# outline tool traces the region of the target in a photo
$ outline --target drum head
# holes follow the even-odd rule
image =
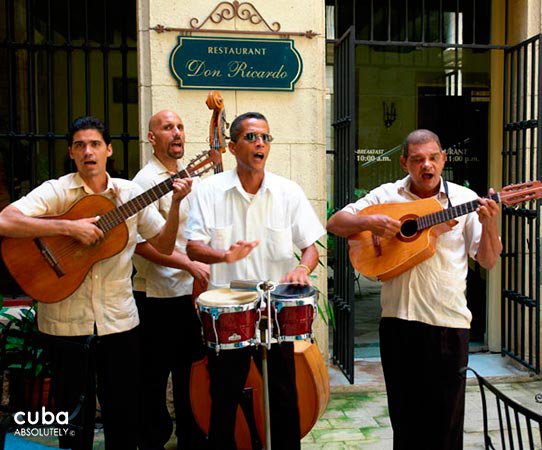
[[[252,303],[258,299],[258,293],[253,291],[233,290],[226,288],[221,288],[204,292],[198,297],[197,302],[200,304],[207,306],[227,306],[242,305]]]
[[[287,284],[279,284],[271,294],[273,298],[274,297],[278,299],[298,299],[310,297],[314,296],[316,293],[316,289],[312,286],[307,285]]]

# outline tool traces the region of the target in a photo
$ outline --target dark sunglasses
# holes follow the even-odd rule
[[[263,142],[266,143],[270,143],[274,140],[273,139],[272,135],[265,133],[260,134],[252,132],[251,132],[244,134],[243,139],[249,142],[254,142],[260,137],[261,137]]]

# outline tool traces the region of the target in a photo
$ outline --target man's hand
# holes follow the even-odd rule
[[[372,215],[364,216],[365,220],[365,229],[369,230],[374,234],[381,237],[386,238],[393,238],[400,230],[401,225],[400,221],[392,218],[386,215],[376,215]]]
[[[479,198],[478,201],[479,205],[476,211],[478,214],[482,226],[487,226],[491,224],[497,225],[497,217],[500,210],[499,205],[495,201],[490,198]],[[495,194],[494,188],[490,188],[488,194],[489,195]]]
[[[190,178],[185,178],[181,179],[176,177],[173,181],[173,195],[172,200],[180,202],[184,198],[191,192],[192,184],[193,180]]]
[[[79,241],[85,245],[91,245],[95,243],[100,239],[104,238],[104,234],[95,224],[99,219],[99,217],[93,217],[69,221],[69,232],[70,236]]]
[[[258,240],[250,242],[248,241],[239,241],[231,245],[229,249],[225,252],[224,257],[224,262],[229,263],[233,263],[238,261],[244,258],[259,244]]]
[[[191,261],[187,268],[188,272],[193,276],[193,278],[199,281],[207,283],[209,281],[210,273],[210,269],[209,265],[196,261]]]
[[[281,278],[280,283],[294,283],[302,285],[311,285],[309,275],[307,271],[304,267],[298,266],[289,272]]]

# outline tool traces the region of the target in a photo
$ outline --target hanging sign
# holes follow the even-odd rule
[[[178,81],[178,88],[183,89],[210,89],[251,90],[267,90],[292,91],[302,72],[302,61],[299,53],[294,47],[294,41],[290,39],[190,37],[186,36],[178,36],[178,43],[171,53],[170,60],[170,68],[173,75]]]

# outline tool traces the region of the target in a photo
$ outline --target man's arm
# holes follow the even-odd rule
[[[231,245],[228,250],[224,250],[214,249],[208,245],[201,241],[195,240],[189,240],[187,244],[187,254],[190,259],[202,262],[207,264],[224,263],[233,263],[246,257],[259,243],[259,241],[239,241]]]
[[[329,232],[341,237],[347,237],[351,235],[365,230],[370,231],[374,234],[381,237],[390,238],[394,237],[400,230],[400,221],[385,215],[376,215],[358,216],[345,211],[337,211],[329,220],[326,227]]]
[[[476,257],[476,259],[483,268],[490,269],[495,265],[502,250],[502,244],[499,238],[498,231],[498,216],[500,208],[496,202],[488,198],[481,198],[478,200],[480,205],[477,209],[478,216],[482,226],[482,233]],[[488,191],[490,195],[496,193],[492,188]]]
[[[311,244],[311,245],[301,250],[301,257],[298,265],[292,270],[283,276],[280,282],[293,283],[297,283],[307,285],[311,285],[309,275],[315,268],[318,263],[319,255],[315,244]]]
[[[73,220],[51,219],[38,218],[26,216],[16,206],[10,205],[0,212],[0,235],[8,237],[19,238],[28,238],[63,235],[71,237],[79,241],[85,245],[90,245],[103,237],[103,232],[94,224],[98,219],[98,217]]]
[[[170,208],[166,222],[159,233],[155,236],[146,240],[157,250],[166,255],[171,255],[174,249],[179,223],[179,210],[181,200],[187,196],[191,192],[192,179],[188,178],[180,179],[176,178],[173,182],[173,194]]]
[[[187,271],[196,279],[203,281],[208,281],[210,272],[209,265],[196,261],[191,261],[187,255],[176,250],[175,249],[171,255],[165,255],[157,251],[152,245],[147,242],[142,242],[136,246],[136,250],[135,253],[156,264],[163,266],[170,267]]]

